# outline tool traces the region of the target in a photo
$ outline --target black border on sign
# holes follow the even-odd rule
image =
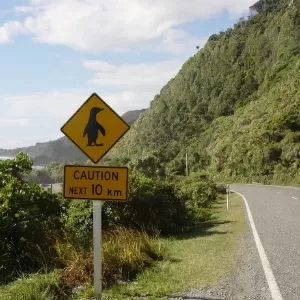
[[[127,202],[128,200],[128,193],[129,177],[128,175],[129,171],[128,167],[122,167],[104,166],[98,166],[80,165],[65,165],[64,168],[64,174],[63,193],[63,197],[66,199],[72,199],[85,200],[104,201],[123,202]],[[66,197],[65,195],[66,173],[66,169],[71,167],[72,168],[84,167],[91,168],[96,168],[101,169],[99,168],[111,169],[126,169],[127,171],[127,175],[126,180],[127,178],[126,187],[126,198],[124,199],[116,199],[118,200],[111,199],[107,199],[103,198],[99,199],[91,198],[84,198]]]
[[[95,93],[93,93],[76,111],[67,121],[61,128],[60,131],[79,148],[81,152],[82,152],[94,163],[98,163],[112,148],[128,131],[130,128],[130,127],[114,110],[99,96]],[[127,126],[127,129],[107,150],[98,160],[94,160],[74,141],[64,132],[64,128],[66,125],[68,123],[73,119],[76,114],[80,111],[82,107],[86,105],[86,103],[94,96],[95,96],[103,102],[119,119],[121,121]]]

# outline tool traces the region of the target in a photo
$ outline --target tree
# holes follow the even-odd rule
[[[129,163],[129,167],[133,169],[138,171],[148,177],[159,176],[164,176],[165,172],[164,168],[160,162],[160,159],[156,156],[152,154],[150,154],[135,159]]]
[[[57,196],[43,190],[36,184],[27,183],[24,179],[24,175],[31,171],[32,165],[32,161],[25,153],[19,153],[14,160],[6,160],[0,162],[0,264],[0,282],[11,280],[21,272],[34,271],[46,265],[51,258],[51,242],[50,238],[53,234],[60,226],[59,218],[61,213],[61,209],[59,200]]]

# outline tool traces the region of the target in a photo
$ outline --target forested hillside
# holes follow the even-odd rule
[[[283,182],[300,181],[300,173],[297,169],[300,165],[300,44],[300,1],[281,0],[265,1],[261,0],[252,7],[248,19],[242,19],[232,28],[211,36],[204,47],[184,64],[176,77],[170,80],[151,103],[150,108],[138,119],[112,153],[113,157],[134,157],[153,152],[159,162],[165,164],[169,173],[184,173],[184,153],[189,153],[191,170],[206,169],[219,180],[249,181],[253,176],[254,180],[268,182],[274,181]]]

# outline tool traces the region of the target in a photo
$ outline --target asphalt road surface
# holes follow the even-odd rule
[[[249,245],[247,247],[252,254],[249,256],[245,248],[245,260],[241,271],[236,283],[238,285],[244,281],[244,289],[239,287],[240,290],[231,299],[245,299],[300,300],[300,188],[292,188],[258,185],[260,184],[248,185],[235,184],[230,186],[231,189],[243,195],[247,201],[252,217],[252,226],[247,215],[247,227],[252,233],[251,238],[248,231],[248,241]],[[253,223],[257,233],[256,238],[253,237]],[[240,291],[240,297],[237,295]]]

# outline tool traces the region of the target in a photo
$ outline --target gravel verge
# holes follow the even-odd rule
[[[235,274],[230,274],[220,280],[218,286],[204,289],[194,289],[187,292],[187,293],[176,296],[164,298],[166,300],[226,300],[272,300],[272,299],[264,273],[258,252],[255,243],[249,222],[248,217],[246,217],[246,230],[244,235],[240,239],[237,254],[237,266]]]

